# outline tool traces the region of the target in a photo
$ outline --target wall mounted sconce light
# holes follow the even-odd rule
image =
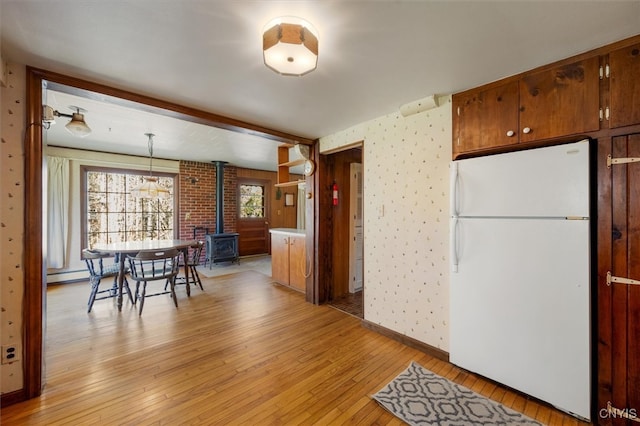
[[[88,110],[75,106],[69,106],[70,109],[75,110],[75,112],[71,114],[62,113],[45,104],[43,107],[43,123],[45,123],[45,128],[48,129],[51,124],[55,124],[55,117],[64,117],[72,119],[65,125],[66,130],[73,135],[79,137],[85,137],[91,133],[91,128],[85,123],[84,114]]]
[[[191,184],[195,184],[195,183],[199,182],[199,178],[193,177],[186,177],[186,180],[190,182]]]

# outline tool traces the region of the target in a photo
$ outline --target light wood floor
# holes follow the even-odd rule
[[[87,283],[54,286],[48,290],[46,357],[46,387],[41,397],[3,408],[1,414],[1,424],[60,425],[127,424],[131,425],[216,424],[327,424],[396,425],[401,423],[369,397],[407,367],[412,360],[435,372],[547,424],[579,424],[575,419],[469,374],[451,365],[362,327],[359,319],[327,306],[315,306],[305,302],[302,295],[273,283],[263,274],[249,271],[204,280],[205,292],[193,288],[189,299],[182,287],[178,288],[179,308],[175,309],[168,295],[148,298],[141,318],[127,300],[120,314],[111,300],[97,301],[91,314],[86,313]]]

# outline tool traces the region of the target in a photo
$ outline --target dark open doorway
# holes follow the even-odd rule
[[[330,287],[328,291],[328,303],[334,307],[357,317],[364,318],[363,295],[363,232],[362,211],[363,205],[362,164],[363,160],[362,147],[359,146],[327,155],[328,177],[331,182],[332,199],[337,196],[337,201],[333,201],[330,207],[331,227],[331,270]]]

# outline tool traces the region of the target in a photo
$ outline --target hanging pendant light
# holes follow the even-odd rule
[[[148,145],[150,160],[150,165],[149,176],[143,178],[143,183],[130,190],[132,195],[137,198],[155,199],[156,198],[166,198],[170,196],[170,191],[166,188],[158,184],[158,178],[152,175],[153,144],[153,138],[154,134],[150,133],[144,133],[148,138]]]

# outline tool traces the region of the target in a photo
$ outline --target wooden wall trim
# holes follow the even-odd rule
[[[27,399],[25,395],[25,389],[24,389],[3,394],[0,397],[0,407],[4,407],[23,401]]]
[[[307,200],[305,211],[305,230],[306,238],[305,245],[306,261],[310,268],[309,275],[306,280],[306,284],[305,301],[318,305],[324,303],[325,299],[325,294],[321,284],[324,272],[323,265],[319,260],[319,255],[322,251],[319,245],[319,241],[322,235],[321,228],[323,222],[320,212],[321,190],[320,177],[324,175],[325,171],[325,166],[319,153],[319,144],[317,140],[311,149],[310,156],[316,165],[315,173],[305,178],[305,188]]]
[[[42,244],[43,228],[43,191],[42,187],[43,177],[42,132],[42,79],[27,68],[27,120],[24,144],[25,166],[25,184],[24,261],[23,265],[24,269],[23,324],[24,336],[24,397],[29,399],[40,395],[43,383],[44,313],[43,307],[46,295],[46,280],[45,251]]]
[[[438,359],[449,362],[449,353],[440,349],[402,334],[366,320],[363,320],[361,324],[364,328],[371,330],[411,347],[419,350]]]

